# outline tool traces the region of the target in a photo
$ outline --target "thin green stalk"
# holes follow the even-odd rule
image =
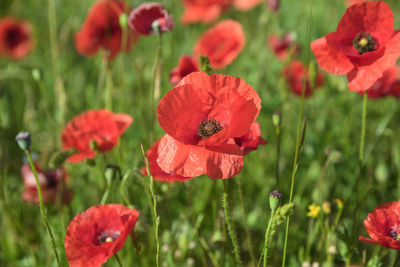
[[[236,262],[236,263],[239,267],[241,264],[241,259],[240,259],[238,242],[236,236],[236,235],[232,227],[230,219],[230,215],[228,203],[228,193],[227,182],[224,178],[223,181],[223,186],[224,190],[223,197],[223,203],[227,228],[233,245]]]
[[[361,165],[363,164],[364,156],[365,139],[366,125],[366,121],[367,105],[368,91],[366,91],[364,92],[363,101],[362,122],[361,137],[359,155],[359,160]]]
[[[256,262],[252,246],[251,234],[250,233],[249,227],[247,221],[247,211],[245,206],[244,203],[242,188],[240,179],[240,175],[239,174],[236,178],[236,179],[238,186],[240,203],[243,211],[243,216],[245,229],[248,246],[249,251],[251,260],[255,265],[255,263]]]
[[[96,90],[95,95],[100,94],[100,93],[102,90],[101,89],[104,85],[106,73],[106,69],[108,64],[108,61],[106,56],[103,50],[102,51],[101,49],[100,54],[101,59],[98,73]],[[96,106],[100,105],[99,104],[99,99],[100,98],[96,97]]]
[[[268,255],[268,250],[269,238],[270,230],[272,223],[274,214],[274,210],[272,210],[271,213],[270,219],[268,224],[265,236],[264,251],[263,255],[264,255],[263,267],[267,267]]]
[[[154,223],[154,227],[156,243],[156,266],[158,267],[159,265],[159,252],[160,248],[159,235],[159,228],[160,218],[157,214],[157,198],[154,189],[154,181],[152,176],[150,172],[149,163],[144,151],[143,145],[141,145],[142,156],[143,156],[147,173],[150,179],[150,183],[149,187],[151,195],[152,201],[152,211]]]
[[[277,140],[276,151],[277,157],[275,170],[276,172],[276,184],[275,188],[279,188],[279,181],[280,157],[281,138],[281,127],[280,129],[281,121],[281,117],[280,115],[279,122],[276,126],[276,132]]]
[[[111,189],[111,181],[108,179],[106,179],[106,183],[107,183],[106,189],[102,197],[101,202],[102,205],[106,204],[106,202],[109,196]]]
[[[112,74],[111,65],[109,61],[107,59],[106,66],[106,76],[105,95],[105,105],[106,109],[111,110],[112,110],[112,95],[113,87]]]
[[[132,204],[129,199],[126,193],[126,183],[128,179],[134,172],[133,170],[129,170],[123,177],[120,186],[120,192],[125,203],[130,207],[132,206]]]
[[[116,252],[114,255],[120,267],[123,267],[123,265]]]
[[[44,223],[47,231],[50,237],[51,242],[53,251],[55,255],[57,261],[57,265],[60,267],[62,266],[56,247],[55,240],[49,224],[47,219],[47,215],[44,207],[42,195],[42,192],[38,177],[37,171],[34,164],[30,153],[29,150],[24,150],[28,158],[29,163],[32,171],[34,175],[36,183],[39,201],[39,204],[42,217]]]

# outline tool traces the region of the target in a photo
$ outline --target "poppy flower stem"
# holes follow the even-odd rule
[[[30,151],[27,149],[23,151],[26,153],[30,166],[35,178],[37,189],[39,201],[39,204],[42,217],[44,223],[47,231],[50,237],[51,242],[54,253],[57,261],[57,265],[60,267],[62,266],[56,247],[55,240],[49,224],[48,222],[46,213],[43,202],[42,192],[38,176],[37,171],[33,162]]]
[[[267,267],[268,253],[268,249],[269,241],[270,231],[273,219],[274,214],[274,210],[272,210],[271,213],[270,219],[268,224],[265,236],[264,251],[263,255],[264,255],[263,267]]]
[[[112,73],[110,61],[106,59],[106,75],[105,94],[105,105],[106,109],[111,110],[112,110],[112,94],[113,88]]]
[[[123,267],[123,265],[120,259],[119,258],[119,257],[116,252],[114,255],[120,267]]]
[[[366,125],[366,121],[367,105],[368,91],[366,91],[364,92],[363,101],[362,122],[361,135],[360,147],[359,154],[359,160],[361,165],[363,164],[364,156],[365,139]]]
[[[232,227],[230,219],[230,215],[228,203],[229,198],[228,191],[228,186],[227,182],[224,178],[223,181],[223,186],[224,190],[223,197],[223,203],[227,228],[233,245],[236,262],[236,263],[239,267],[241,264],[241,259],[240,259],[238,243],[236,235]]]

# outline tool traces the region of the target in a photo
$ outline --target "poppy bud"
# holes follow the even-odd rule
[[[42,77],[41,72],[38,68],[34,68],[33,70],[32,68],[32,78],[37,82],[39,82],[40,81]]]
[[[21,131],[16,137],[15,139],[17,143],[20,148],[21,149],[25,151],[30,149],[31,141],[30,133],[29,132],[25,132]]]
[[[109,165],[106,166],[105,171],[105,176],[108,182],[111,183],[116,177],[118,173],[119,175],[120,170],[118,166],[109,164]]]
[[[276,210],[279,204],[279,202],[282,197],[282,193],[276,190],[273,190],[269,195],[269,202],[270,208],[272,211]]]
[[[273,113],[272,119],[274,126],[278,127],[279,125],[280,127],[280,121],[281,115],[279,111],[277,111]]]
[[[121,27],[122,29],[123,27],[123,29],[127,27],[128,23],[128,15],[124,13],[121,13],[119,17],[119,23]]]
[[[212,68],[210,64],[209,58],[206,56],[200,55],[200,70],[208,74],[209,75],[213,74],[212,73]]]

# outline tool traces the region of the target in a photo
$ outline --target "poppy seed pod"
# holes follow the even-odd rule
[[[25,151],[30,149],[31,143],[31,137],[29,132],[25,132],[21,131],[22,132],[19,132],[15,138],[16,141],[21,150]]]
[[[270,208],[272,211],[276,210],[279,204],[279,202],[282,197],[282,193],[277,190],[273,190],[269,195],[269,202]]]

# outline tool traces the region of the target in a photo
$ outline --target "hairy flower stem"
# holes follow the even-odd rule
[[[111,110],[112,110],[112,95],[113,87],[112,74],[111,65],[109,61],[110,60],[107,60],[106,65],[106,75],[105,94],[105,105],[106,109]]]
[[[252,246],[251,234],[250,233],[249,227],[247,221],[247,211],[245,206],[244,203],[242,188],[240,178],[240,176],[238,175],[236,180],[238,185],[239,195],[240,203],[243,211],[244,223],[249,252],[250,254],[251,260],[255,265],[256,261]]]
[[[367,105],[367,101],[368,91],[366,91],[364,92],[363,101],[362,122],[361,135],[360,146],[359,155],[359,159],[361,166],[363,163],[364,158],[365,142],[366,122]]]
[[[236,235],[231,224],[230,217],[230,215],[228,203],[229,198],[228,193],[228,187],[227,182],[224,178],[223,181],[223,186],[224,190],[223,197],[223,203],[227,228],[233,245],[236,262],[236,263],[239,267],[241,265],[241,261],[239,253],[239,249]]]
[[[275,170],[276,168],[276,184],[275,188],[279,188],[279,176],[280,160],[280,156],[281,138],[281,127],[280,129],[281,121],[281,117],[279,123],[276,127],[276,134],[277,140],[276,151],[277,155],[276,164]]]
[[[120,267],[123,267],[123,265],[116,252],[114,255]]]
[[[268,256],[268,252],[269,238],[271,226],[273,219],[274,214],[274,210],[272,210],[268,225],[266,230],[265,239],[264,247],[264,251],[263,255],[264,255],[263,267],[267,267]]]
[[[153,78],[154,85],[153,86],[152,97],[151,102],[152,100],[152,121],[151,138],[151,142],[155,141],[154,140],[154,132],[156,117],[156,103],[157,103],[160,96],[161,90],[162,67],[162,35],[161,30],[160,28],[158,34],[159,41],[158,39],[158,44],[157,53],[154,65],[153,72],[154,77]]]
[[[159,265],[159,252],[160,248],[159,235],[159,230],[160,218],[157,214],[157,198],[154,189],[154,181],[152,176],[150,172],[149,163],[144,151],[143,145],[141,145],[142,156],[143,156],[147,173],[150,179],[150,182],[149,187],[151,195],[152,203],[152,211],[154,223],[154,227],[156,243],[156,266],[158,267]]]
[[[30,166],[35,178],[37,189],[39,201],[39,204],[42,217],[44,223],[47,231],[50,237],[51,242],[53,251],[55,255],[57,261],[57,265],[60,267],[62,266],[56,247],[55,240],[49,224],[47,219],[47,215],[44,207],[42,195],[42,192],[38,177],[37,171],[33,162],[30,151],[28,150],[24,150],[28,158],[28,159]]]

